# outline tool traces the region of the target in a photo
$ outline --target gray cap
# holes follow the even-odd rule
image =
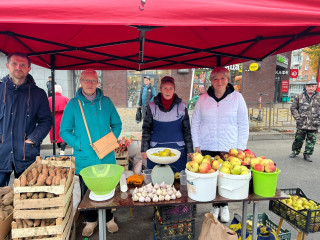
[[[318,84],[316,80],[311,80],[307,82],[306,85],[317,85]]]
[[[150,76],[144,76],[144,78],[146,78],[150,80]]]

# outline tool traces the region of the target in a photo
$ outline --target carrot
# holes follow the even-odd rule
[[[40,162],[40,164],[38,164],[37,169],[38,173],[41,173],[43,168],[43,166]]]
[[[24,220],[29,227],[33,227],[34,225],[33,221],[29,219],[24,219]]]
[[[42,173],[41,173],[38,178],[37,181],[36,185],[39,186],[44,186],[46,180],[46,176]]]
[[[33,178],[32,173],[30,170],[27,174],[27,180],[29,183],[32,179]]]
[[[56,178],[54,184],[55,182],[56,187],[58,185],[60,185],[61,178],[61,174],[59,174],[61,173],[57,174]]]

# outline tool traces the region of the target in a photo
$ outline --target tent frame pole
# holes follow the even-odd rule
[[[51,67],[51,75],[52,79],[51,83],[52,95],[52,116],[53,128],[52,126],[53,134],[53,155],[56,155],[56,141],[57,143],[56,136],[56,128],[55,111],[55,61],[56,59],[54,54],[52,54],[50,55]]]

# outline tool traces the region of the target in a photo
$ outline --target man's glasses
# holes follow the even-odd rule
[[[90,83],[94,84],[98,82],[97,80],[93,80],[83,79],[80,81],[86,83]]]

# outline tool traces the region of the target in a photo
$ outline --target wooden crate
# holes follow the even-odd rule
[[[61,184],[58,186],[21,186],[20,182],[20,178],[14,180],[14,208],[13,215],[14,219],[23,219],[27,218],[31,219],[54,218],[64,217],[66,213],[68,206],[72,198],[74,182],[74,175],[73,171],[69,171],[69,174],[66,179],[61,180]],[[31,192],[40,192],[53,193],[59,196],[53,198],[33,199],[27,199],[21,200],[20,197],[22,193],[28,193]],[[36,164],[40,163],[45,164],[45,160],[36,159],[36,162],[29,166],[29,168],[25,171],[30,171]],[[55,165],[56,167],[55,163],[49,162],[48,166]],[[73,164],[69,161],[69,167]]]
[[[65,161],[61,161],[49,160],[49,157],[52,157],[50,156],[45,156],[43,160],[41,157],[42,156],[37,156],[36,158],[36,162],[38,160],[42,160],[43,162],[43,164],[54,164],[54,166],[59,167],[57,166],[69,167],[70,165],[70,161],[71,163],[71,167],[74,168],[75,166],[75,158],[73,156],[69,156],[70,160]],[[61,157],[59,156],[54,156],[57,157]]]
[[[128,151],[127,151],[120,153],[116,153],[116,163],[119,165],[124,167],[126,172],[127,169],[128,171],[129,163],[129,156]]]
[[[28,237],[33,237],[44,236],[44,237],[40,239],[57,240],[62,240],[69,239],[69,238],[71,227],[73,220],[73,206],[72,201],[70,201],[67,212],[64,218],[57,218],[56,221],[56,226],[37,227],[21,228],[17,228],[17,225],[15,221],[11,223],[12,231],[12,238],[13,240],[17,240]],[[38,238],[33,238],[36,239]]]

